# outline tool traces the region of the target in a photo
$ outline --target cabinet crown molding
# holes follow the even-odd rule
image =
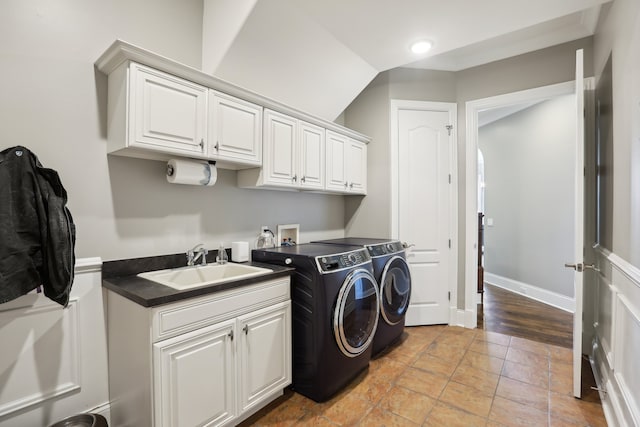
[[[370,142],[372,138],[332,122],[294,108],[206,73],[202,71],[119,39],[116,39],[94,63],[95,67],[105,75],[109,75],[121,64],[126,61],[133,61],[159,70],[207,87],[291,116],[342,134],[366,144]]]

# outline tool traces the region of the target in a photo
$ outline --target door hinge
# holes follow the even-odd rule
[[[451,136],[451,132],[453,128],[453,125],[446,125],[445,128],[446,128],[448,132],[448,136]]]

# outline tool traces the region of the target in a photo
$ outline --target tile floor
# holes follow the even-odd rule
[[[486,331],[444,326],[408,327],[400,343],[386,354],[371,361],[370,367],[330,401],[319,404],[289,390],[283,396],[242,424],[248,426],[440,426],[452,427],[491,426],[607,426],[600,402],[575,399],[572,395],[572,352],[568,349]]]

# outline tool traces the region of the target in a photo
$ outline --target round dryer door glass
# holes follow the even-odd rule
[[[373,338],[377,325],[379,314],[379,294],[377,285],[373,276],[367,270],[356,270],[347,277],[341,288],[337,298],[334,315],[334,332],[337,343],[342,353],[350,357],[354,357],[365,351],[369,346]]]
[[[409,305],[411,289],[411,277],[408,264],[403,257],[395,256],[386,263],[381,279],[380,286],[380,297],[381,299],[380,308],[382,316],[387,323],[391,325],[395,325],[401,321],[405,315]]]

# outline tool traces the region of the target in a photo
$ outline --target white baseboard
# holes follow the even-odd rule
[[[477,327],[477,313],[472,310],[465,310],[457,309],[457,307],[450,307],[450,319],[449,326],[457,326],[466,328],[473,329]]]
[[[451,326],[455,326],[464,327],[464,311],[462,310],[457,309],[457,307],[453,306],[450,307],[449,325]]]
[[[535,300],[571,313],[575,312],[575,301],[574,299],[561,294],[508,278],[487,272],[484,272],[484,281],[489,284],[499,287]]]

